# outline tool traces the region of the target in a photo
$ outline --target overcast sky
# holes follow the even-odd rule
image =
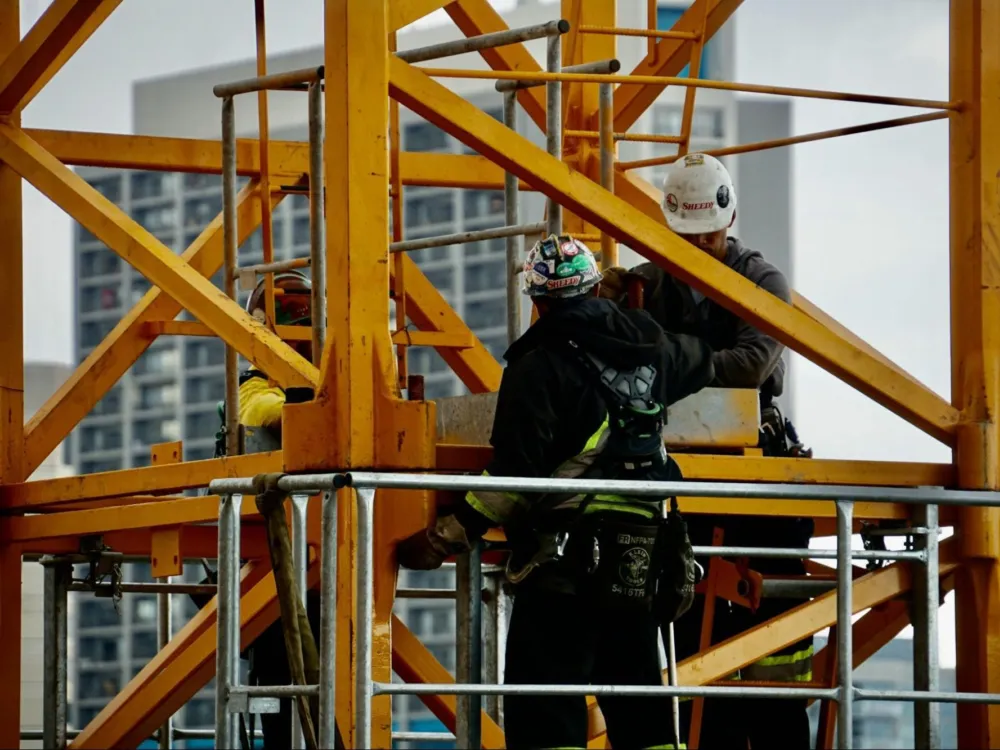
[[[946,398],[949,391],[947,124],[937,122],[794,147],[794,286],[799,291]],[[744,82],[945,99],[948,93],[947,0],[747,0],[737,12],[737,79]],[[253,57],[253,6],[251,0],[143,0],[124,3],[27,109],[23,121],[29,127],[130,133],[132,81]],[[822,457],[948,461],[949,453],[939,444],[797,355],[793,392],[800,434]],[[25,313],[27,359],[73,361],[70,223],[61,211],[27,186],[25,201],[25,297],[34,303]],[[268,51],[278,53],[322,43],[322,3],[318,0],[294,0],[268,15]],[[912,110],[800,99],[794,104],[793,133],[803,133],[911,114]],[[48,4],[45,0],[22,0],[22,26],[29,27]],[[36,307],[40,289],[47,295],[44,313]],[[950,634],[942,656],[954,659]],[[503,9],[514,2],[494,2]]]

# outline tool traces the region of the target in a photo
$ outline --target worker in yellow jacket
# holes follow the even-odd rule
[[[239,422],[243,430],[244,454],[281,449],[282,408],[286,402],[295,402],[303,389],[294,389],[288,394],[268,378],[267,374],[251,366],[240,378],[239,397]],[[258,685],[285,685],[291,682],[281,622],[277,621],[267,628],[247,649],[250,666],[250,683]],[[296,271],[275,274],[275,324],[311,326],[311,282],[306,276]],[[281,699],[279,714],[261,714],[265,748],[286,748],[291,746],[292,705],[288,699]],[[265,280],[261,279],[248,299],[246,311],[261,322],[265,322]],[[307,611],[314,637],[319,633],[320,608],[318,591],[312,589],[306,598]],[[311,340],[290,342],[292,347],[308,360],[312,358]],[[225,446],[224,433],[220,433],[222,452]]]

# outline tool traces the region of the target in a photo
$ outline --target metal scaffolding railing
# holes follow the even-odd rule
[[[938,505],[1000,506],[1000,493],[942,489],[706,482],[662,482],[606,480],[538,479],[381,473],[288,475],[278,482],[279,488],[296,496],[321,494],[323,519],[321,597],[329,603],[335,593],[336,489],[353,488],[357,504],[356,619],[358,677],[354,718],[358,746],[370,747],[372,697],[380,695],[431,695],[496,696],[508,694],[779,698],[810,698],[838,702],[838,747],[852,748],[852,710],[855,701],[910,701],[917,704],[974,702],[1000,704],[1000,695],[938,691],[938,610],[939,604]],[[625,686],[619,685],[396,684],[377,682],[372,679],[373,545],[374,504],[376,489],[463,491],[481,489],[504,492],[606,493],[639,497],[711,497],[831,501],[836,504],[837,550],[728,547],[696,547],[695,554],[819,558],[836,558],[837,644],[838,654],[853,654],[852,627],[853,558],[869,559],[873,552],[852,550],[854,502],[909,503],[919,506],[924,539],[919,550],[877,552],[879,559],[918,562],[925,573],[917,577],[924,590],[915,599],[914,627],[919,630],[915,654],[915,690],[881,691],[854,688],[852,659],[838,658],[838,686],[830,687]],[[243,493],[253,492],[252,478],[214,480],[209,490],[220,496],[219,550],[220,556],[217,691],[217,738],[226,747],[234,744],[236,711],[245,709],[253,697],[319,694],[321,737],[332,738],[335,679],[335,640],[333,607],[322,606],[321,660],[325,668],[319,684],[252,688],[240,685],[234,661],[239,648],[239,509]],[[924,710],[916,713],[918,740],[932,748],[939,731],[936,713]],[[464,729],[472,747],[480,744],[475,720]],[[478,642],[481,634],[472,627],[458,637]]]

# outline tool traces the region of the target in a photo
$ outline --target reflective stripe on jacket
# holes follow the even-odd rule
[[[765,657],[754,663],[741,668],[739,675],[742,680],[777,682],[812,682],[812,660],[814,649],[811,645],[806,648],[794,652],[790,654],[783,654]]]
[[[498,525],[503,525],[520,513],[530,510],[531,502],[520,493],[477,490],[467,492],[466,500],[476,511]],[[594,463],[606,445],[609,434],[607,417],[598,429],[588,440],[580,453],[567,460],[552,473],[552,478],[577,478],[583,475]],[[633,514],[651,520],[658,515],[651,502],[631,499],[616,495],[595,494],[584,512],[589,513],[608,510]],[[580,493],[558,503],[552,510],[561,510],[578,508],[586,496]],[[485,470],[482,476],[490,476]]]

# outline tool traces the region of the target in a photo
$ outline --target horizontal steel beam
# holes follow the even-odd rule
[[[612,58],[606,60],[602,60],[574,65],[562,67],[562,73],[589,74],[615,74],[620,70],[621,64],[619,60]],[[499,92],[515,91],[544,85],[544,82],[536,81],[519,81],[501,80],[496,82],[495,89]]]
[[[396,52],[394,56],[408,63],[414,63],[496,48],[508,45],[568,33],[570,26],[567,20],[559,20],[533,26],[482,34],[433,45]]]

